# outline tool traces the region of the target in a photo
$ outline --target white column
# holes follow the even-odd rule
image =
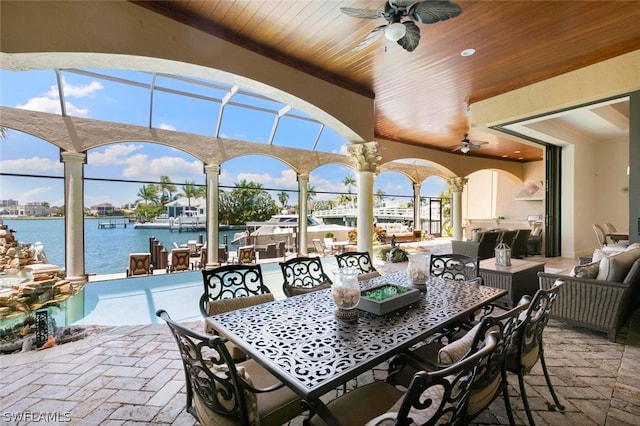
[[[419,183],[413,183],[414,213],[413,229],[418,230],[422,229],[421,224],[421,198],[420,200],[421,184]]]
[[[309,175],[303,174],[298,174],[299,198],[298,203],[299,207],[298,218],[298,254],[303,255],[307,255],[308,251],[307,246],[307,222],[308,210],[307,206],[308,202],[308,190]]]
[[[220,165],[205,165],[204,169],[206,180],[207,201],[206,199],[207,213],[206,221],[207,237],[206,243],[207,247],[207,259],[205,268],[210,269],[219,265],[221,260],[218,257],[219,233],[219,183]]]
[[[381,160],[381,156],[377,142],[368,142],[361,144],[353,144],[349,146],[349,151],[356,163],[357,176],[356,174],[358,197],[357,238],[357,250],[372,253],[373,245],[373,184],[377,161]]]
[[[468,181],[468,178],[458,177],[457,177],[447,179],[447,183],[452,196],[452,204],[451,211],[452,215],[453,237],[454,240],[462,240],[462,192]]]
[[[83,167],[86,160],[86,154],[82,153],[65,152],[61,152],[61,160],[64,164],[64,185],[65,189],[64,193],[65,203],[65,259],[66,279],[77,282],[87,282],[87,277],[85,272],[84,251],[84,222]]]

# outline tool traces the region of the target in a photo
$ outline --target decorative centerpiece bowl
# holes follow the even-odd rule
[[[360,301],[357,308],[377,315],[384,315],[416,302],[420,299],[420,291],[415,288],[411,288],[387,283],[362,291]]]
[[[342,268],[333,271],[334,275],[334,280],[332,286],[332,296],[337,309],[335,313],[337,318],[344,321],[353,321],[357,320],[358,314],[357,310],[355,309],[358,305],[361,296],[359,283],[358,279],[359,271],[352,268]]]

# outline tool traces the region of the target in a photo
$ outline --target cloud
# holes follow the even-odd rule
[[[0,169],[4,172],[37,173],[35,172],[42,173],[46,172],[49,173],[63,170],[63,164],[58,161],[54,161],[51,159],[39,157],[32,157],[30,158],[25,158],[10,160],[4,160],[0,161]]]
[[[86,85],[72,85],[68,83],[65,77],[62,77],[63,93],[64,91],[65,98],[72,97],[78,98],[94,96],[97,91],[104,89],[104,86],[99,82],[95,80]],[[45,95],[45,96],[53,98],[58,98],[59,94],[57,85],[53,85]]]
[[[176,129],[175,127],[169,124],[165,123],[161,123],[158,128],[160,129],[167,130],[175,131]]]
[[[87,162],[93,166],[112,166],[115,164],[127,164],[128,158],[132,152],[143,149],[143,145],[125,144],[118,144],[114,145],[111,145],[105,148],[103,152],[92,151],[88,153]]]
[[[52,188],[47,186],[48,187],[40,187],[34,188],[24,192],[20,193],[17,198],[21,204],[25,204],[31,202],[40,202],[47,199],[51,192]]]
[[[165,156],[154,159],[150,159],[146,154],[138,154],[127,158],[126,162],[127,166],[123,172],[123,177],[144,180],[157,181],[163,175],[169,176],[175,184],[181,184],[186,180],[198,182],[202,182],[203,168],[203,162],[196,160],[190,162],[182,158]]]
[[[93,96],[99,90],[105,89],[99,81],[93,81],[86,85],[80,85],[76,86],[68,84],[63,76],[62,81],[65,98],[65,108],[68,115],[78,117],[87,117],[89,113],[89,109],[85,108],[81,108],[66,100],[71,97],[79,98]],[[58,87],[55,85],[50,87],[49,91],[42,96],[30,98],[26,103],[17,105],[16,108],[31,110],[56,114],[61,114],[60,100]]]
[[[16,108],[36,111],[57,114],[61,114],[60,102],[58,98],[35,97],[30,99],[24,104],[18,104]],[[69,102],[65,102],[67,114],[71,116],[82,117],[87,117],[90,110],[77,107]]]

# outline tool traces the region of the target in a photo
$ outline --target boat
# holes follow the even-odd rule
[[[245,245],[252,244],[258,249],[262,249],[268,244],[283,241],[288,249],[293,249],[297,244],[297,237],[295,233],[298,226],[298,214],[278,214],[273,216],[267,222],[246,222],[246,231],[236,233],[231,241],[231,245],[238,247]],[[349,232],[356,228],[335,224],[325,224],[323,220],[310,214],[307,218],[307,243],[309,248],[313,247],[312,239],[318,239],[323,240],[329,234],[334,241],[349,241]]]
[[[154,219],[148,222],[139,222],[134,225],[135,229],[143,228],[152,229],[167,229],[179,231],[202,231],[206,229],[206,200],[202,198],[198,198],[191,200],[184,198],[180,198],[166,204],[166,213],[155,217]]]

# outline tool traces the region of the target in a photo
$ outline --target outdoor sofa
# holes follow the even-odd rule
[[[640,244],[633,244],[624,252],[608,255],[598,249],[594,254],[594,262],[574,267],[569,275],[562,275],[542,272],[538,273],[541,288],[546,289],[551,288],[556,279],[560,279],[566,282],[559,294],[551,312],[551,317],[572,324],[607,333],[609,340],[615,341],[617,333],[622,325],[628,320],[634,310],[640,306]]]

